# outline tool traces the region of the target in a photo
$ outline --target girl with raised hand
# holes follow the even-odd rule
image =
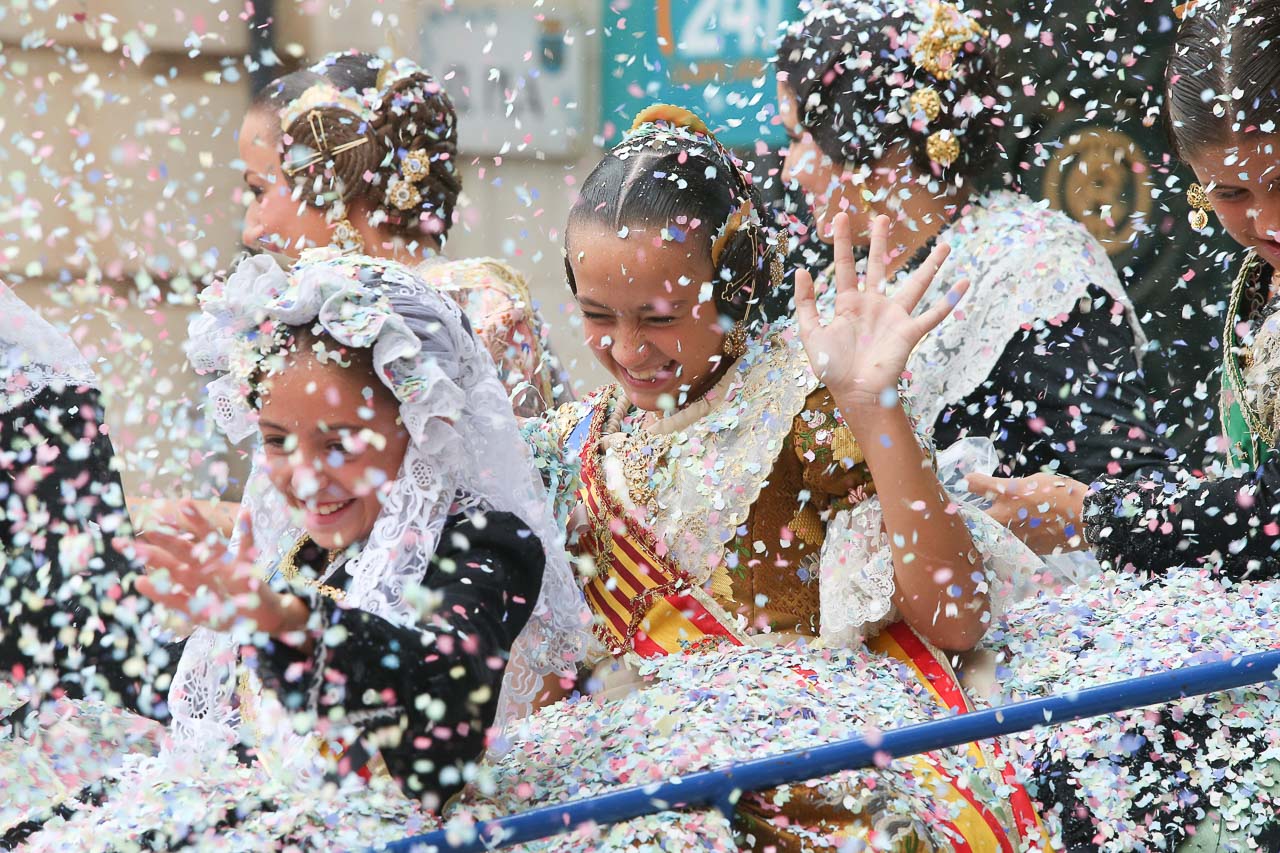
[[[565,556],[541,481],[531,462],[492,362],[457,305],[398,263],[357,256],[304,259],[288,274],[277,268],[250,279],[242,269],[204,302],[219,313],[223,335],[202,341],[207,357],[226,372],[212,387],[217,422],[233,441],[259,435],[268,480],[301,533],[284,557],[256,553],[246,517],[238,545],[229,548],[197,512],[189,520],[195,536],[151,533],[137,547],[150,572],[139,586],[151,598],[200,625],[187,641],[169,697],[174,720],[171,743],[161,755],[125,774],[105,805],[47,825],[32,843],[69,847],[144,827],[169,847],[199,841],[208,833],[233,833],[245,848],[296,841],[351,848],[412,834],[430,825],[432,813],[468,778],[496,720],[519,713],[545,674],[573,666],[586,644],[588,615]]]
[[[799,327],[785,317],[788,294],[781,289],[781,255],[750,177],[694,115],[661,105],[638,115],[633,130],[586,178],[566,229],[566,267],[590,347],[617,382],[559,410],[534,431],[585,563],[587,600],[596,618],[595,669],[585,683],[599,695],[556,704],[519,723],[460,808],[485,816],[650,781],[968,708],[947,654],[974,646],[1000,601],[989,579],[1027,571],[1020,545],[947,496],[898,396],[899,378],[911,348],[947,315],[964,288],[918,317],[911,313],[948,251],[939,247],[892,297],[883,292],[886,223],[876,222],[869,269],[861,281],[854,266],[848,217],[836,220],[836,312],[827,326],[819,320],[810,280],[800,273],[797,294]],[[554,844],[622,849],[655,841],[674,849],[744,847],[788,849],[857,840],[878,845],[943,847],[961,838],[977,850],[1039,833],[1025,794],[991,797],[1007,768],[987,744],[777,791],[743,794],[733,827],[714,814],[671,812],[615,827],[602,839],[571,838]]]
[[[908,359],[912,408],[942,451],[964,437],[992,440],[1003,472],[1028,475],[1044,470],[1084,477],[1122,475],[1169,464],[1173,452],[1154,428],[1138,363],[1144,336],[1104,248],[1081,225],[992,179],[1009,170],[994,140],[1006,108],[996,87],[1000,79],[995,38],[975,12],[938,0],[819,0],[785,34],[777,53],[779,117],[790,139],[781,175],[807,192],[819,238],[830,242],[836,215],[849,216],[857,245],[866,248],[875,219],[887,215],[890,256],[885,270],[892,280],[919,268],[936,244],[952,250],[921,301],[922,310],[941,304],[958,281],[971,282],[964,309],[927,339]]]

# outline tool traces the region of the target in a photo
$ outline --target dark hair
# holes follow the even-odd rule
[[[1172,148],[1182,160],[1202,147],[1224,145],[1237,135],[1255,132],[1276,133],[1280,130],[1280,0],[1254,0],[1217,2],[1202,0],[1186,13],[1176,33],[1166,72],[1165,125]]]
[[[823,152],[834,161],[868,166],[894,150],[906,154],[917,171],[936,174],[950,185],[981,174],[996,160],[997,61],[973,16],[945,3],[936,5],[973,32],[950,56],[950,64],[941,72],[924,67],[910,45],[925,25],[915,13],[924,3],[887,3],[882,0],[825,0],[785,33],[776,56],[777,68],[786,74],[785,84],[796,97],[801,122]],[[928,151],[931,134],[945,140],[948,132],[958,144],[958,154],[948,165],[934,160]],[[927,89],[936,93],[940,110],[930,119],[910,98]]]
[[[698,131],[677,121],[642,122],[648,110],[636,119],[642,125],[611,151],[589,174],[570,212],[565,236],[567,277],[570,289],[576,294],[577,286],[568,256],[571,231],[584,224],[594,224],[619,232],[626,228],[664,228],[677,243],[700,238],[701,255],[713,264],[712,295],[718,313],[736,323],[746,318],[751,329],[786,313],[787,294],[773,280],[779,248],[768,222],[768,213],[749,174],[690,113],[684,120],[695,122]],[[744,212],[744,203],[751,205],[749,220],[729,222]],[[713,245],[720,234],[727,234],[718,246]]]
[[[395,66],[370,53],[348,52],[330,55],[311,68],[290,73],[270,83],[255,96],[251,109],[265,109],[280,117],[314,85],[327,83],[343,95],[370,105],[373,115],[367,120],[343,106],[327,103],[301,111],[282,131],[281,159],[296,189],[301,187],[303,199],[318,207],[329,207],[337,198],[346,206],[361,200],[373,208],[372,224],[388,226],[394,234],[412,239],[427,236],[445,238],[462,185],[457,164],[456,112],[444,88],[428,73],[413,66],[407,73],[394,74],[392,83],[383,89],[380,77]],[[402,207],[392,203],[387,194],[393,182],[402,180],[402,166],[409,155],[423,153],[429,165],[426,175],[411,182],[419,197],[416,202]],[[299,161],[298,151],[321,155],[303,159],[304,166],[291,173],[290,165]]]

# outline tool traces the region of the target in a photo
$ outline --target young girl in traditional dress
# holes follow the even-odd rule
[[[524,666],[530,674],[573,665],[585,641],[586,611],[564,555],[542,484],[529,459],[492,361],[456,304],[395,262],[351,257],[303,260],[289,275],[278,268],[250,278],[243,268],[205,299],[206,310],[218,311],[222,335],[200,342],[226,373],[212,386],[218,423],[234,441],[256,432],[265,450],[267,478],[303,532],[284,557],[256,557],[249,532],[231,549],[206,525],[195,538],[152,533],[137,549],[149,567],[142,591],[201,626],[186,643],[169,698],[174,719],[171,741],[158,758],[134,763],[100,809],[87,807],[50,821],[30,842],[38,848],[113,849],[123,833],[149,832],[165,848],[225,837],[241,850],[296,841],[351,848],[415,833],[466,778],[504,701],[521,687],[502,688],[508,668]]]
[[[800,325],[776,320],[786,309],[778,246],[760,220],[761,204],[750,177],[693,115],[672,107],[654,107],[640,114],[629,137],[610,152],[584,183],[566,230],[567,270],[591,348],[617,382],[561,409],[534,431],[587,565],[586,597],[596,617],[596,696],[556,704],[519,723],[460,809],[514,811],[847,735],[967,709],[945,652],[971,648],[986,630],[994,596],[989,578],[1018,576],[1017,551],[1007,552],[947,496],[898,396],[899,377],[911,348],[949,313],[965,285],[916,318],[910,314],[948,251],[938,248],[891,298],[883,293],[885,222],[876,222],[866,280],[857,281],[847,218],[836,220],[836,315],[826,326],[818,318],[810,280],[800,272],[796,297]],[[992,743],[934,754],[883,770],[853,773],[743,797],[732,828],[713,813],[669,813],[615,827],[602,839],[553,842],[616,849],[654,841],[671,849],[747,847],[797,849],[857,839],[881,849],[1036,843],[1036,817]]]
[[[921,344],[908,361],[912,407],[942,450],[965,436],[991,438],[1005,472],[1021,474],[1047,470],[1084,476],[1121,475],[1167,464],[1173,453],[1152,426],[1138,359],[1144,336],[1105,250],[1081,225],[1017,192],[986,188],[987,177],[1003,163],[995,138],[1002,111],[995,39],[977,15],[942,0],[821,0],[784,37],[777,53],[779,116],[790,138],[782,177],[797,182],[810,198],[818,236],[829,241],[833,218],[842,211],[852,219],[856,241],[865,247],[874,219],[889,216],[890,277],[916,269],[936,244],[952,250],[921,305],[937,306],[958,280],[971,282],[964,310]]]

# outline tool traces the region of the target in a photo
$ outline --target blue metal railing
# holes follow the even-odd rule
[[[740,793],[770,788],[870,766],[878,754],[898,758],[1031,729],[1280,679],[1280,654],[1280,650],[1246,655],[1225,661],[1180,668],[1061,695],[1026,701],[887,731],[874,745],[859,737],[687,775],[676,781],[618,790],[582,800],[540,808],[485,823],[470,837],[449,839],[447,831],[442,830],[390,844],[387,849],[399,853],[484,851],[555,835],[587,823],[604,825],[678,807],[717,807],[729,815]]]

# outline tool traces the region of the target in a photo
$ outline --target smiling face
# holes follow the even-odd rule
[[[567,244],[587,343],[603,366],[615,377],[634,406],[651,411],[663,411],[664,403],[678,407],[705,394],[729,365],[722,353],[724,329],[712,301],[699,302],[704,283],[712,279],[712,266],[704,248],[710,243],[691,228],[684,242],[662,241],[658,228],[631,228],[624,238],[606,226],[585,221],[572,227]]]
[[[274,487],[282,494],[313,540],[330,551],[367,539],[381,510],[383,497],[399,473],[410,440],[399,420],[399,406],[392,393],[374,377],[366,351],[357,352],[348,367],[318,361],[309,351],[288,355],[280,372],[265,379],[260,387],[259,428],[263,441],[267,473]]]
[[[243,121],[238,138],[239,153],[245,167],[244,182],[251,197],[246,211],[241,240],[247,249],[274,251],[296,259],[307,248],[329,245],[331,238],[331,229],[322,210],[304,201],[283,171],[279,145],[279,121],[269,109],[256,108],[249,111]]]
[[[1243,247],[1255,249],[1268,264],[1280,269],[1280,134],[1254,134],[1246,137],[1239,137],[1222,146],[1201,147],[1185,156],[1200,182],[1206,188],[1216,216],[1230,236]]]

